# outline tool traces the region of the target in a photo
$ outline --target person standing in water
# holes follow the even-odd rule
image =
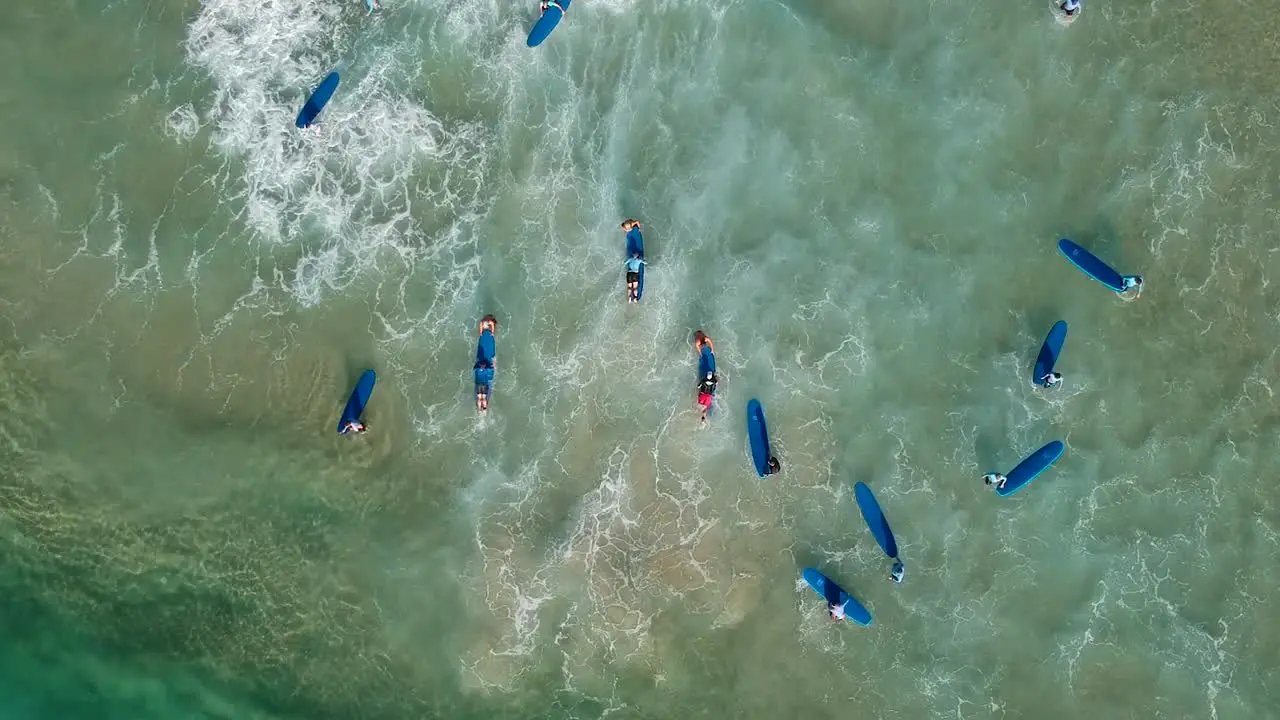
[[[989,486],[994,486],[995,491],[1002,489],[1007,479],[1003,474],[997,473],[988,473],[982,477],[985,484]]]
[[[905,575],[905,565],[899,560],[895,558],[890,577],[894,582],[899,584],[903,582]]]
[[[1126,294],[1133,290],[1133,297],[1140,296],[1143,285],[1143,279],[1140,275],[1123,276],[1123,289],[1122,294]]]
[[[829,600],[827,605],[829,614],[833,622],[846,619],[845,606],[848,601],[846,601],[838,604],[832,603]]]
[[[1055,372],[1051,372],[1039,379],[1041,385],[1046,388],[1052,388],[1062,383],[1063,377],[1060,373]]]

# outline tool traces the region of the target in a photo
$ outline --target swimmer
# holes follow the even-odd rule
[[[540,13],[544,14],[553,5],[561,10],[562,16],[568,11],[557,0],[540,0]]]
[[[1063,376],[1059,373],[1055,372],[1051,372],[1039,379],[1039,382],[1043,387],[1050,388],[1057,386],[1062,382]]]
[[[379,0],[365,0],[366,6],[370,14],[377,10],[381,9],[381,4],[380,6]]]
[[[1123,287],[1122,294],[1135,289],[1134,297],[1140,295],[1143,285],[1143,277],[1136,275],[1124,276],[1123,281]]]
[[[996,490],[1002,489],[1006,483],[1007,477],[999,473],[988,473],[982,477],[985,484],[989,486],[994,485]]]
[[[347,434],[348,432],[361,433],[365,432],[368,429],[366,425],[356,420],[352,420],[347,423],[342,430],[342,434]]]
[[[775,456],[770,455],[767,465],[767,470],[766,475],[773,475],[780,472],[780,462]]]
[[[1074,17],[1082,8],[1081,0],[1065,0],[1058,5],[1059,9],[1067,19],[1074,19]]]
[[[895,583],[902,583],[905,576],[905,565],[899,560],[895,560],[890,577]]]

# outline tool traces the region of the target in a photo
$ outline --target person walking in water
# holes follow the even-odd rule
[[[832,621],[846,620],[845,607],[848,601],[847,600],[838,604],[828,602],[828,611]]]
[[[905,575],[905,565],[899,560],[895,560],[891,572],[890,578],[895,582],[899,584],[903,582]]]

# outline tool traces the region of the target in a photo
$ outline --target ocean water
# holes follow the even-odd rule
[[[0,141],[0,716],[22,719],[776,718],[1276,718],[1280,692],[1280,497],[1277,482],[1277,215],[1279,15],[1265,2],[1090,3],[1070,28],[1056,22],[1049,2],[579,0],[544,47],[524,47],[537,4],[389,0],[371,17],[358,0],[19,3],[1,24]],[[1054,247],[1066,235],[1147,281],[1141,299],[1127,303],[1070,267]],[[894,526],[909,575],[896,586],[853,501],[856,480],[873,486]],[[489,417],[476,418],[469,377],[478,318],[498,316],[499,373]],[[1068,445],[1060,463],[1019,494],[999,499],[978,481],[1053,439]],[[832,624],[798,573],[817,566],[863,601],[876,618],[871,628]],[[690,333],[699,328],[715,339],[723,381],[711,423],[698,427]],[[782,475],[759,481],[747,460],[743,408],[752,396],[764,402]],[[624,303],[620,220],[642,219],[649,263],[644,304]],[[1070,322],[1060,391],[1034,390],[1027,375],[1043,335],[1058,318]],[[364,436],[338,437],[332,425],[362,369],[380,373]],[[344,79],[314,134],[291,123],[308,90],[334,67]]]

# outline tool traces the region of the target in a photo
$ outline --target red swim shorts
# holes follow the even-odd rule
[[[701,406],[708,408],[711,406],[713,397],[711,394],[705,393],[699,393],[697,402]]]

